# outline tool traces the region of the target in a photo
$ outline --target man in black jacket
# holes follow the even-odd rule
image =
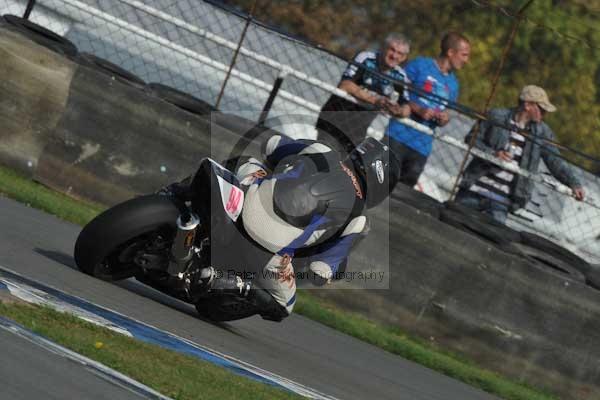
[[[410,41],[402,34],[391,34],[383,42],[380,51],[362,51],[357,54],[344,72],[338,87],[354,98],[356,102],[350,101],[333,93],[322,109],[316,127],[319,131],[319,140],[324,141],[336,149],[349,153],[356,145],[364,140],[369,127],[379,113],[383,112],[395,117],[407,117],[411,114],[408,104],[408,90],[394,85],[395,81],[409,83],[405,72],[401,65],[407,59],[410,49]]]

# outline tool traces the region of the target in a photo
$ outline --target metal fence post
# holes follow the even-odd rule
[[[284,80],[289,71],[281,70],[279,74],[274,83],[273,87],[265,104],[262,111],[257,124],[262,125],[267,118],[276,97],[279,91]]]
[[[24,19],[29,19],[29,17],[31,13],[34,6],[35,6],[36,0],[28,0],[28,2],[24,13],[23,16]]]
[[[219,109],[220,103],[224,94],[224,91],[233,69],[236,63],[239,52],[246,35],[247,30],[249,26],[252,21],[253,17],[257,4],[258,0],[255,0],[249,13],[247,17],[246,22],[236,49],[234,55],[230,64],[229,69],[224,80],[219,94],[215,106],[216,109]]]
[[[528,7],[532,4],[534,0],[528,0],[519,10],[517,13],[516,18],[510,33],[509,38],[503,50],[500,62],[492,82],[492,88],[484,107],[482,114],[486,114],[492,99],[493,99],[502,70],[503,70],[505,61],[512,46],[519,26],[523,18],[524,13]],[[457,192],[458,186],[465,169],[467,161],[476,142],[477,137],[479,133],[479,127],[481,120],[477,120],[476,124],[471,131],[471,136],[465,156],[460,165],[458,174],[451,191],[449,200],[453,200]]]

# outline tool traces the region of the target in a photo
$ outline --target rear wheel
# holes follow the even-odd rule
[[[150,195],[132,199],[107,210],[98,216],[83,228],[75,244],[74,258],[78,268],[85,273],[106,280],[118,280],[125,279],[134,275],[143,267],[155,267],[168,261],[168,253],[176,228],[176,220],[179,215],[178,210],[167,196]]]

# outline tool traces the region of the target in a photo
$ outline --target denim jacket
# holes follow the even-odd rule
[[[520,161],[520,167],[532,173],[536,173],[542,158],[549,170],[555,178],[563,184],[571,188],[581,187],[581,184],[569,166],[560,156],[557,148],[547,143],[545,139],[554,140],[554,134],[550,127],[544,122],[536,123],[531,121],[526,128],[531,132],[526,141],[522,157]],[[476,138],[475,147],[493,156],[497,151],[506,149],[510,138],[510,131],[501,127],[491,124],[495,122],[503,125],[509,126],[518,109],[493,109],[488,112],[488,120],[480,123],[479,133]],[[499,172],[502,168],[476,156],[468,165],[460,185],[462,189],[467,189],[481,177],[489,173]],[[511,194],[512,210],[525,207],[531,196],[533,188],[533,181],[523,176],[515,174],[514,189]],[[465,142],[470,143],[472,131],[465,137]]]

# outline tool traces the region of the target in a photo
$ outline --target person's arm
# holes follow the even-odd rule
[[[411,108],[410,108],[409,104],[405,103],[403,104],[393,103],[389,102],[391,103],[386,107],[386,109],[392,116],[400,118],[404,118],[410,116],[411,112]]]
[[[412,113],[424,120],[431,120],[435,115],[435,110],[424,106],[419,101],[420,97],[419,94],[413,91],[409,91],[409,100],[408,104]],[[421,75],[421,71],[425,62],[425,58],[417,57],[406,65],[405,71],[407,75],[407,79],[415,85],[422,85],[424,80]]]
[[[409,106],[406,104],[399,104],[396,102],[392,102],[388,97],[382,96],[367,90],[358,85],[353,80],[342,80],[338,87],[346,92],[358,100],[376,107],[387,111],[394,116],[399,117],[408,117],[411,111]]]
[[[411,111],[411,112],[417,115],[424,120],[430,120],[434,118],[436,114],[436,112],[434,109],[425,107],[421,105],[414,101],[409,102],[409,104]]]
[[[450,120],[450,115],[447,111],[443,110],[445,111],[441,111],[436,114],[435,118],[439,127],[444,126],[448,124]]]
[[[437,113],[434,118],[439,126],[444,126],[448,124],[450,120],[450,115],[446,108],[444,110]],[[459,89],[459,84],[456,79],[449,95],[449,101],[456,103],[458,101]]]
[[[333,280],[342,278],[341,274],[344,270],[351,249],[358,239],[368,231],[367,220],[365,216],[360,216],[353,219],[344,230],[340,237],[334,240],[324,243],[317,253],[310,258],[309,263],[309,268],[311,272],[315,274],[314,284],[322,284],[329,283]]]
[[[356,99],[366,103],[378,106],[385,102],[385,98],[369,91],[364,89],[353,81],[348,79],[343,79],[337,87],[345,91]]]
[[[474,147],[488,154],[493,155],[505,161],[510,161],[512,158],[508,152],[503,149],[497,149],[490,143],[496,142],[497,136],[502,134],[502,129],[504,129],[494,125],[494,121],[499,123],[503,120],[502,115],[498,110],[491,110],[487,115],[487,120],[479,120],[479,127],[474,126],[465,138],[465,143],[470,144],[473,137],[477,132],[474,144]]]
[[[365,51],[361,51],[355,55],[351,63],[349,63],[341,78],[338,88],[346,92],[358,100],[370,104],[375,105],[380,100],[380,96],[362,88],[359,84],[363,80],[365,64],[363,63],[370,57],[372,57],[372,53]]]
[[[574,174],[572,169],[565,160],[561,158],[558,148],[547,143],[540,143],[541,147],[541,156],[552,175],[560,182],[573,190],[573,194],[576,199],[580,201],[584,199],[585,193],[579,180]],[[547,139],[554,140],[554,134],[548,126],[544,124],[547,134]]]
[[[394,89],[396,90],[397,98],[395,102],[391,98],[385,110],[393,117],[400,118],[408,118],[412,112],[409,103],[410,98],[409,95],[408,87],[395,84]],[[400,68],[399,75],[402,77],[398,79],[401,79],[407,86],[410,82],[406,73],[407,72]]]

